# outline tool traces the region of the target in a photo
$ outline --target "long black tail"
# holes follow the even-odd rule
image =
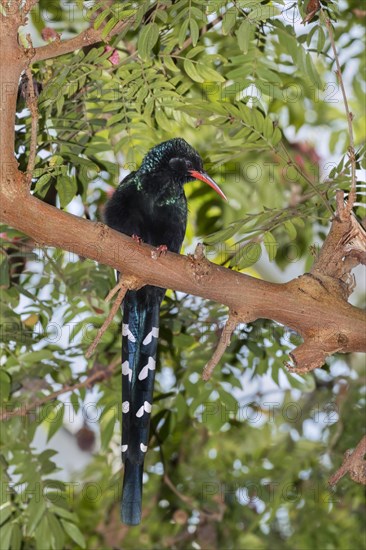
[[[125,467],[121,507],[121,518],[124,523],[130,525],[138,525],[141,520],[142,484],[143,466],[148,444],[150,417],[152,403],[154,383],[157,345],[158,341],[160,304],[166,290],[153,287],[145,287],[138,291],[129,291],[125,298],[123,308],[122,346],[122,459]]]

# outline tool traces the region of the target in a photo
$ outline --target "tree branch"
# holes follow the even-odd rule
[[[230,345],[231,337],[238,323],[237,316],[235,312],[230,312],[228,320],[223,329],[217,346],[215,351],[213,355],[209,361],[204,368],[202,376],[203,380],[207,381],[211,378],[213,371],[215,367],[221,359],[226,349]]]
[[[104,366],[96,365],[94,366],[84,381],[69,385],[64,385],[61,389],[51,393],[44,397],[24,405],[21,405],[17,408],[10,411],[5,409],[0,412],[0,421],[5,421],[18,416],[26,416],[31,411],[33,411],[48,402],[54,400],[59,396],[65,393],[75,391],[82,388],[89,388],[98,383],[112,376],[115,369],[120,363],[120,359],[116,358],[106,369]]]
[[[366,351],[366,313],[345,301],[344,284],[339,279],[319,273],[320,259],[314,273],[306,274],[285,284],[270,283],[213,264],[206,259],[193,262],[191,258],[169,253],[155,260],[150,256],[154,248],[144,244],[138,244],[132,239],[100,223],[91,222],[59,210],[23,192],[14,181],[13,188],[1,187],[0,218],[6,223],[27,234],[42,246],[52,246],[71,251],[79,255],[113,267],[128,277],[138,275],[139,280],[146,284],[169,288],[196,295],[227,305],[229,309],[236,312],[239,321],[249,322],[259,318],[271,319],[287,326],[298,332],[305,339],[300,351],[301,361],[295,360],[297,369],[305,366],[306,371],[321,365],[318,360],[315,365],[311,357],[319,355],[324,358],[336,352]],[[332,225],[340,223],[336,217]],[[296,359],[296,349],[291,355]],[[332,239],[332,229],[328,237]]]
[[[105,38],[102,37],[103,26],[97,30],[93,28],[89,28],[73,38],[61,41],[57,41],[41,47],[35,48],[35,52],[32,59],[32,63],[56,57],[92,45],[101,41],[108,42],[110,38],[111,38],[119,33],[132,23],[135,20],[131,17],[123,21],[119,22]]]
[[[366,449],[366,436],[364,436],[355,449],[350,449],[345,453],[343,462],[341,466],[329,480],[329,484],[332,486],[336,485],[341,478],[348,472],[354,482],[366,485],[366,463],[365,459]]]
[[[116,293],[118,290],[118,295],[107,317],[102,326],[99,330],[96,337],[88,349],[85,356],[88,360],[95,350],[101,338],[105,332],[112,321],[119,308],[122,303],[127,291],[131,289],[136,289],[140,286],[136,277],[132,280],[126,280],[121,278],[117,285],[110,291],[105,300],[108,303],[110,300]]]
[[[36,155],[37,151],[37,140],[38,120],[39,116],[38,111],[37,100],[34,89],[32,73],[29,67],[26,70],[26,76],[28,80],[26,90],[26,103],[28,108],[30,112],[31,120],[30,144],[28,161],[27,165],[26,176],[27,183],[29,188],[31,187],[32,175],[35,164]]]

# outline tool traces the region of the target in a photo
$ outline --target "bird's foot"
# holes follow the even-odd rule
[[[140,244],[144,243],[143,242],[143,239],[139,236],[135,234],[132,234],[131,237],[132,239]]]
[[[161,245],[151,252],[151,257],[156,260],[157,259],[161,256],[163,255],[164,256],[167,254],[168,248],[166,245]]]

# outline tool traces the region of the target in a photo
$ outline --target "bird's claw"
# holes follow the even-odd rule
[[[164,256],[167,254],[168,248],[166,245],[161,245],[151,252],[151,255],[152,259],[156,260],[157,259],[161,256],[163,255]]]
[[[131,237],[132,239],[140,244],[142,244],[143,240],[141,237],[135,234],[132,234]]]

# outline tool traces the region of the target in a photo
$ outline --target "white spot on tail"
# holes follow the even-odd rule
[[[152,357],[149,357],[148,362],[141,370],[138,377],[140,379],[138,380],[143,380],[147,378],[148,374],[148,371],[151,370],[151,371],[155,370],[156,362]]]
[[[122,374],[124,375],[128,375],[130,382],[132,379],[132,369],[130,369],[128,360],[122,363]]]
[[[149,402],[145,401],[144,404],[145,405],[142,405],[136,413],[137,418],[138,417],[142,417],[144,413],[145,412],[150,413],[152,408],[152,406]]]
[[[130,403],[128,401],[124,401],[122,404],[122,412],[124,413],[128,413],[130,409]]]
[[[122,445],[121,446],[121,450],[122,452],[126,452],[128,448],[128,445],[126,444]]]
[[[151,331],[146,336],[144,340],[143,341],[143,345],[147,345],[151,343],[153,337],[158,338],[159,334],[159,328],[153,327]]]
[[[146,452],[147,450],[147,446],[142,443],[140,443],[140,448],[142,452]]]
[[[129,341],[134,342],[136,342],[136,339],[132,333],[130,329],[128,324],[123,324],[122,327],[122,336],[127,336]]]

